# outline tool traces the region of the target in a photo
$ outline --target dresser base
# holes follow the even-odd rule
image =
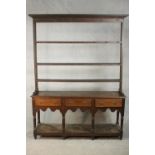
[[[123,130],[124,108],[125,100],[125,96],[120,92],[111,92],[105,91],[101,92],[97,91],[71,91],[73,92],[67,91],[38,91],[40,92],[35,92],[32,96],[33,119],[34,133],[34,138],[37,138],[37,136],[46,136],[48,137],[59,136],[64,138],[69,137],[92,137],[92,139],[98,137],[118,137],[122,140]],[[66,114],[68,110],[70,110],[74,112],[78,109],[79,109],[83,112],[88,110],[91,116],[91,120],[90,124],[67,124],[66,121]],[[53,125],[40,123],[40,111],[47,111],[45,110],[49,109],[54,112],[55,110],[59,110],[62,116],[61,118],[63,123],[59,124],[51,124]],[[95,115],[98,110],[105,112],[108,108],[112,111],[110,112],[115,112],[116,110],[116,123],[114,124],[96,124],[95,121]]]

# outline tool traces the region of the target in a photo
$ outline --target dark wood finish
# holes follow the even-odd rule
[[[40,110],[37,112],[38,116],[37,114],[38,118],[38,124],[40,124]]]
[[[57,133],[62,134],[62,129],[61,125],[56,125],[42,124],[42,123],[38,125],[36,129],[36,130],[38,134],[39,135],[53,133]]]
[[[106,66],[118,66],[121,64],[119,63],[37,63],[37,65],[42,66],[47,66],[60,65],[67,65],[71,66],[69,65],[73,66],[80,65],[85,66],[89,66],[91,65],[94,66],[92,65],[97,66],[103,66],[101,65]]]
[[[36,127],[36,111],[34,98],[32,98],[32,106],[33,120],[33,133],[35,140],[37,138]]]
[[[33,18],[33,36],[34,58],[34,65],[35,91],[32,96],[33,123],[33,132],[35,140],[37,135],[44,136],[60,136],[64,138],[71,136],[85,136],[92,137],[93,140],[96,137],[117,137],[122,139],[123,133],[124,108],[125,106],[125,97],[122,92],[123,70],[123,48],[122,44],[123,28],[123,19],[128,15],[103,15],[95,14],[97,15],[79,14],[30,14],[29,16]],[[120,40],[118,41],[71,41],[57,41],[55,40],[51,41],[37,40],[37,34],[36,26],[38,22],[92,22],[116,22],[120,23]],[[38,62],[37,57],[37,44],[51,44],[49,43],[56,44],[112,44],[120,44],[120,62],[113,62],[107,63],[103,62],[99,63],[88,63],[84,62],[80,63],[68,63],[70,62],[62,63],[54,63]],[[117,79],[38,79],[38,66],[51,66],[53,65],[64,65],[73,66],[77,65],[84,66],[91,66],[96,65],[103,66],[120,66],[120,77]],[[40,82],[119,82],[119,91],[40,91],[38,88]],[[91,124],[83,125],[85,124],[66,124],[65,115],[68,110],[76,111],[79,108],[82,112],[88,109],[91,114]],[[40,122],[40,110],[45,111],[49,108],[53,111],[60,110],[62,117],[62,124],[56,125],[44,124]],[[116,124],[95,124],[95,115],[98,110],[105,111],[109,108],[112,112],[117,111],[116,118]],[[37,114],[37,120],[35,119]],[[120,114],[120,119],[118,118]]]
[[[106,15],[95,14],[97,15],[92,14],[94,15],[86,14],[51,14],[53,15],[45,14],[30,14],[29,16],[33,18],[36,22],[119,22],[123,21],[124,18],[128,16],[129,15],[120,15],[122,14],[115,15],[109,14],[111,15],[106,14]]]
[[[91,107],[92,105],[91,112],[92,117],[91,122],[91,127],[92,133],[91,131],[92,135],[92,139],[96,138],[95,137],[95,100],[93,99],[92,98]]]
[[[65,134],[66,138],[68,136],[78,137],[79,136],[92,136],[91,127],[90,125],[86,124],[69,124],[67,125],[66,126]],[[95,125],[95,132],[97,138],[99,136],[104,137],[114,136],[119,137],[120,131],[120,127],[114,124],[99,124]],[[63,136],[63,132],[61,126],[62,125],[56,124],[39,124],[36,129],[36,132],[41,136],[55,136]]]
[[[38,75],[37,60],[37,51],[36,38],[36,30],[37,32],[36,27],[36,23],[34,19],[33,21],[33,45],[34,51],[33,49],[34,53],[34,70],[35,84],[35,91],[38,91],[38,85],[37,81]]]
[[[66,112],[64,99],[60,100],[63,101],[61,103],[62,107],[61,105],[62,118],[62,134],[63,132],[62,136],[65,140],[66,135],[65,137],[66,133],[66,129],[65,125],[66,127],[65,122],[65,116]]]
[[[125,99],[123,99],[123,105],[121,111],[121,132],[120,139],[122,139],[123,135],[123,127],[124,117],[124,113],[125,103]]]
[[[120,82],[120,79],[39,79],[36,81],[41,82]]]
[[[122,44],[123,30],[123,22],[121,22],[120,31],[120,43],[121,41],[120,48],[120,65],[121,63],[120,68],[120,88],[119,89],[121,93],[122,91],[122,85],[123,77],[122,79],[123,74],[122,76],[123,72],[123,57]]]
[[[117,109],[116,119],[116,123],[118,126],[119,122],[119,111]]]
[[[36,43],[45,44],[52,44],[50,43],[55,44],[109,44],[107,43],[116,44],[121,44],[121,42],[119,41],[36,41]]]
[[[97,126],[96,124],[95,131],[96,136],[119,136],[120,132],[120,127],[114,124],[105,124],[101,125],[103,124],[98,124]]]

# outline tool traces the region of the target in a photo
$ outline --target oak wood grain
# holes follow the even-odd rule
[[[79,107],[79,106],[83,107],[87,106],[85,107],[91,107],[91,99],[83,98],[73,98],[75,99],[71,98],[67,98],[66,100],[65,98],[65,106],[68,106],[71,107],[69,106],[73,107],[71,106],[75,107],[73,106],[77,107],[75,106]]]
[[[38,106],[61,106],[61,99],[59,98],[44,96],[35,96],[34,99],[35,105]]]
[[[122,107],[122,99],[96,99],[95,102],[95,106],[98,107]]]

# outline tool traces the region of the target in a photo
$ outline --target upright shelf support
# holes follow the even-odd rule
[[[33,48],[34,54],[34,71],[35,85],[35,92],[39,91],[38,90],[38,82],[37,81],[38,77],[38,73],[37,60],[37,49],[36,38],[37,40],[36,31],[37,31],[36,28],[36,22],[33,18],[33,46],[34,50]]]
[[[122,79],[123,73],[123,45],[122,47],[123,43],[122,45],[123,35],[123,22],[122,20],[120,27],[120,43],[121,41],[120,46],[120,82],[119,91],[122,92],[122,87],[123,77]]]

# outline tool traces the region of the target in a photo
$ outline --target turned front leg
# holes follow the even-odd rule
[[[92,107],[91,111],[92,117],[92,139],[95,139],[95,135],[94,137],[95,131],[95,102],[96,101],[92,100],[92,105],[91,103]]]
[[[125,99],[123,99],[123,106],[121,110],[121,132],[120,139],[122,139],[123,135],[123,127],[124,117],[124,113],[125,103]]]
[[[35,140],[37,138],[36,131],[36,112],[34,108],[33,111],[33,133]]]
[[[37,114],[38,118],[37,121],[38,119],[38,124],[40,124],[40,110],[39,109],[37,113],[38,115]]]
[[[92,116],[92,139],[95,139],[95,135],[94,137],[95,131],[95,113],[93,111]]]
[[[63,98],[61,102],[61,106],[62,120],[62,135],[65,140],[65,115],[66,113],[64,100]]]
[[[116,123],[118,126],[119,122],[119,110],[117,110],[116,119]]]
[[[62,113],[62,128],[63,134],[63,138],[65,138],[65,113]]]
[[[32,106],[33,120],[33,135],[35,139],[37,138],[36,129],[36,115],[37,111],[36,111],[34,99],[32,99]]]
[[[122,139],[123,135],[123,128],[124,116],[124,112],[121,112],[121,132],[120,139]]]

